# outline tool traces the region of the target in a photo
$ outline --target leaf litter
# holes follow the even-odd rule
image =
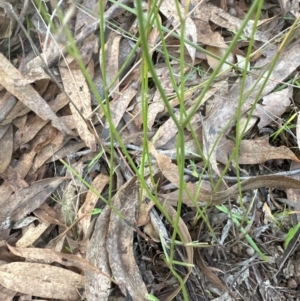
[[[243,23],[252,4],[245,1],[182,1],[175,4],[164,0],[155,7],[143,2],[143,17],[157,9],[160,14],[147,25],[152,62],[167,99],[154,84],[153,74],[148,74],[146,95],[141,71],[144,67],[139,40],[140,33],[134,5],[127,0],[102,2],[107,33],[102,47],[99,32],[99,2],[95,1],[67,2],[58,9],[51,0],[45,7],[53,18],[58,30],[54,30],[33,2],[21,1],[13,7],[10,2],[0,1],[1,26],[0,85],[0,231],[1,241],[0,292],[1,300],[32,300],[37,298],[59,300],[147,300],[155,297],[162,300],[297,300],[300,280],[298,247],[299,235],[299,214],[298,195],[300,187],[299,172],[299,49],[298,8],[296,2],[264,3],[260,20]],[[174,119],[181,120],[183,108],[185,116],[193,115],[184,128],[184,183],[179,172],[180,162],[176,146],[179,130]],[[78,52],[71,53],[67,35],[73,33]],[[219,69],[219,60],[228,53],[216,79],[210,82],[210,74]],[[229,53],[229,43],[240,28],[243,33]],[[180,76],[180,60],[184,56],[184,81]],[[31,17],[30,37],[25,27],[27,15]],[[248,61],[244,58],[252,42],[252,50]],[[164,27],[164,41],[158,28],[158,23]],[[177,36],[183,33],[183,48]],[[148,150],[150,155],[146,158],[141,155]],[[283,16],[293,17],[294,24]],[[186,25],[181,31],[183,17]],[[226,182],[230,178],[237,183]],[[146,98],[148,110],[144,109]]]

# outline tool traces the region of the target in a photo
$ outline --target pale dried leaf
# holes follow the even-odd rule
[[[81,149],[85,147],[85,143],[82,141],[75,141],[71,140],[71,141],[66,140],[64,145],[44,163],[49,163],[66,157],[71,158],[73,158],[77,156],[77,152]]]
[[[43,264],[22,262],[14,262],[0,266],[0,283],[7,288],[24,294],[28,294],[44,298],[48,298],[68,300],[79,300],[80,296],[77,290],[83,286],[83,276],[80,275],[68,270],[53,266]]]
[[[87,252],[86,258],[90,263],[98,268],[104,273],[111,277],[111,273],[109,260],[108,255],[106,248],[106,237],[108,230],[110,218],[111,210],[109,206],[106,206],[97,220],[93,234],[88,247]],[[85,286],[87,299],[90,301],[107,300],[109,296],[110,292],[111,283],[110,279],[102,274],[96,273],[91,270],[87,270],[85,274]]]
[[[138,187],[135,176],[122,186],[114,197],[114,207],[125,217],[121,217],[113,211],[111,213],[109,228],[108,230],[106,248],[108,253],[110,266],[114,279],[116,280],[123,294],[126,296],[128,291],[133,300],[146,300],[145,297],[147,290],[140,274],[139,269],[135,261],[135,257],[133,251],[133,227],[129,225],[134,225],[136,208],[138,200]]]
[[[282,90],[271,93],[263,97],[262,104],[257,104],[254,111],[253,110],[253,115],[260,118],[258,125],[259,128],[262,128],[268,125],[273,121],[277,121],[286,110],[290,104],[290,98],[292,98],[292,93],[293,91],[291,87]]]
[[[223,58],[227,50],[228,49],[223,48],[219,48],[211,46],[207,46],[206,49],[209,53],[211,53],[221,58]],[[219,70],[222,72],[229,71],[232,67],[226,63],[234,64],[234,58],[232,54],[230,53],[227,57],[225,61]],[[210,67],[214,70],[218,67],[220,60],[213,57],[209,55],[205,55],[207,56],[207,61]]]
[[[118,89],[119,85],[119,79],[118,77],[116,78],[117,75],[121,66],[119,66],[119,52],[120,44],[122,36],[117,34],[112,31],[108,40],[108,41],[105,46],[106,46],[105,59],[106,57],[106,66],[107,84],[113,98],[118,98],[120,94]],[[101,63],[101,50],[99,54],[100,56],[100,60],[99,60]]]
[[[201,3],[200,6],[198,1],[192,1],[196,8],[193,12],[194,20],[196,26],[198,30],[197,31],[197,41],[202,44],[207,45],[213,46],[221,48],[227,48],[228,45],[225,43],[224,39],[220,33],[218,32],[213,32],[209,23],[209,20],[210,14],[207,14],[206,10],[204,9],[205,5],[205,3]]]
[[[96,18],[93,16],[98,14],[99,8],[99,4],[97,0],[85,0],[82,5],[82,9],[78,10],[75,27],[75,33],[78,34],[78,32],[82,31],[91,24],[95,22]],[[88,13],[89,11],[94,13],[92,14]],[[106,1],[103,1],[104,6]]]
[[[28,107],[26,107],[22,102],[15,100],[17,99],[13,95],[8,92],[7,92],[4,97],[0,100],[0,124],[2,125],[6,125],[12,123],[19,116],[26,116],[27,113],[31,111]]]
[[[110,103],[111,120],[115,127],[117,127],[123,116],[128,106],[131,101],[135,96],[137,94],[137,90],[132,86],[134,85],[130,85],[126,90],[122,91],[122,93],[118,99]],[[109,123],[107,122],[106,121],[102,136],[104,140],[108,137],[109,133]]]
[[[217,172],[216,153],[219,144],[215,142],[224,134],[228,133],[234,123],[234,116],[236,119],[236,111],[238,104],[238,100],[240,96],[241,83],[238,79],[229,91],[221,94],[216,97],[214,101],[214,106],[209,116],[205,119],[203,128],[204,132],[203,147],[205,155],[210,158],[210,162]],[[267,84],[264,88],[262,92],[263,97],[272,91],[277,86],[278,82],[282,81],[290,75],[299,65],[300,59],[299,47],[295,46],[284,53],[280,57],[271,74]],[[263,78],[257,83],[254,76],[248,75],[246,79],[245,88],[244,87],[245,102],[241,110],[241,115],[251,109],[256,98],[260,93],[261,88],[264,82]],[[263,75],[268,69],[268,65],[263,68],[261,72]],[[226,125],[227,131],[223,132]],[[253,89],[254,82],[256,87]],[[251,91],[250,95],[247,94]]]
[[[43,145],[43,148],[39,152],[35,158],[35,159],[31,168],[30,174],[35,173],[35,171],[39,168],[60,149],[63,147],[65,141],[64,139],[64,135],[59,132],[54,136],[50,138],[53,138],[48,140],[46,145]]]
[[[35,182],[30,186],[22,189],[18,191],[9,198],[3,203],[1,198],[0,203],[1,201],[0,225],[8,216],[13,220],[19,220],[27,214],[39,207],[56,189],[66,178],[49,178],[51,179],[46,179]]]
[[[32,261],[32,260],[37,261],[43,261],[40,263],[49,263],[56,262],[62,265],[72,267],[76,267],[81,269],[85,271],[92,271],[97,273],[101,272],[87,260],[80,257],[76,255],[57,252],[53,250],[49,249],[33,248],[17,247],[13,247],[7,244],[7,246],[12,253],[16,255]]]
[[[0,75],[1,83],[9,92],[15,96],[21,101],[30,109],[43,119],[46,120],[51,120],[53,126],[62,132],[74,136],[74,133],[64,124],[60,121],[56,115],[51,109],[47,103],[39,94],[26,80],[22,74],[0,53]]]
[[[83,232],[83,236],[86,237],[90,224],[91,218],[91,213],[95,207],[97,203],[98,199],[98,196],[91,190],[89,190],[85,199],[84,203],[79,210],[78,214],[78,218],[80,218],[80,220],[78,226]],[[100,174],[96,176],[91,185],[99,194],[101,194],[103,190],[108,183],[110,178],[106,175],[104,174]]]
[[[238,18],[231,15],[225,11],[221,8],[216,6],[209,2],[207,2],[199,8],[203,10],[203,12],[209,16],[209,20],[218,25],[229,30],[236,32],[239,30],[243,22],[243,21]],[[249,38],[251,37],[253,30],[255,31],[254,35],[254,39],[257,41],[267,42],[269,40],[270,32],[261,31],[257,28],[253,28],[254,20],[249,20],[243,32],[244,35]]]
[[[9,289],[1,285],[0,286],[0,292],[1,300],[6,301],[12,301],[14,297],[17,293],[16,291],[12,290]]]
[[[267,160],[276,159],[288,159],[293,161],[300,162],[300,161],[290,149],[285,146],[276,147],[269,145],[269,138],[267,137],[262,140],[243,140],[240,145],[239,164],[257,164],[266,162]]]
[[[181,20],[180,18],[176,7],[177,7],[173,2],[167,1],[163,1],[160,3],[159,10],[168,18],[166,19],[172,20],[172,24],[175,29],[176,27],[176,31],[180,34],[180,25],[179,27],[177,26],[181,24]],[[184,33],[185,39],[189,40],[194,43],[197,44],[197,29],[193,21],[190,17],[186,17],[185,10],[185,8],[183,7],[178,3],[180,10],[180,14],[182,18],[185,18],[185,31]],[[195,48],[187,44],[185,44],[186,47],[189,53],[192,60],[193,61],[194,61],[196,52]]]
[[[0,146],[1,144],[0,151],[0,173],[4,172],[7,168],[8,167],[12,157],[13,145],[13,129],[12,125],[7,128],[6,132],[0,140]]]
[[[42,119],[38,116],[30,116],[27,120],[25,125],[16,132],[14,136],[14,150],[18,149],[21,145],[26,143],[33,139],[38,132],[49,122]],[[56,112],[62,108],[69,103],[69,101],[67,97],[62,93],[60,93],[56,98],[48,103],[53,112]]]
[[[76,66],[76,67],[70,70],[68,68],[60,67],[60,71],[65,91],[69,96],[73,100],[70,106],[74,119],[76,122],[76,127],[78,131],[79,135],[86,143],[89,148],[94,151],[96,148],[96,140],[94,135],[90,131],[84,118],[88,118],[92,113],[91,106],[91,97],[89,89],[84,76],[80,68]]]
[[[16,242],[16,246],[19,247],[23,247],[25,248],[34,244],[40,237],[48,228],[51,225],[47,222],[42,222],[35,226],[36,225],[32,223],[26,227],[28,227],[28,229],[27,230],[20,239]]]

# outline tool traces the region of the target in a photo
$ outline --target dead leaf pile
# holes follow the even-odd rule
[[[142,90],[141,73],[145,63],[140,42],[140,28],[135,14],[136,4],[128,0],[110,1],[85,0],[60,3],[41,1],[43,10],[30,1],[0,1],[0,287],[0,300],[33,300],[37,298],[56,300],[120,300],[149,300],[149,293],[164,301],[176,299],[203,300],[251,300],[250,291],[266,300],[276,300],[269,288],[276,288],[284,301],[297,292],[288,283],[300,284],[300,274],[292,260],[300,231],[285,250],[280,249],[289,228],[297,222],[300,179],[292,177],[299,166],[299,63],[299,8],[296,1],[265,2],[257,24],[252,18],[244,22],[252,3],[241,0],[178,1],[176,5],[170,1],[143,2],[144,16],[156,10],[160,13],[147,29],[149,52],[161,89],[155,86],[155,77],[149,71],[147,93]],[[179,170],[177,135],[184,132],[184,183]],[[104,10],[105,28],[105,45],[101,45],[101,31],[100,8]],[[204,251],[194,248],[200,241],[216,244]],[[228,46],[240,29],[242,34],[232,50]],[[264,254],[271,267],[266,269],[259,261],[259,255]],[[180,52],[179,34],[184,36],[184,52]],[[149,150],[149,159],[146,165],[141,153]],[[238,182],[228,188],[227,177]],[[253,247],[246,238],[250,235],[258,248]],[[278,238],[279,242],[270,242],[267,234]],[[280,226],[273,221],[277,215],[281,215]],[[209,76],[214,72],[219,73],[212,82]],[[71,34],[77,51],[68,40]],[[277,278],[269,271],[278,268]],[[183,56],[185,65],[182,70],[180,60]],[[164,28],[162,37],[158,25]],[[292,24],[285,15],[296,21]],[[184,87],[184,94],[177,92]]]

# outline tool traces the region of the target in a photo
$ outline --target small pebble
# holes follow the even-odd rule
[[[250,247],[249,246],[246,250],[246,254],[249,256],[253,256],[255,253],[254,249]]]
[[[291,289],[296,289],[298,286],[298,284],[295,279],[291,278],[289,278],[287,282],[287,287]]]
[[[230,6],[228,13],[229,11],[229,14],[233,16],[237,16],[237,12],[235,8],[231,7]]]

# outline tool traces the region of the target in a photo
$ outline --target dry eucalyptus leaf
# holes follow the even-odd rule
[[[108,278],[112,276],[111,275],[110,264],[106,247],[106,237],[108,230],[110,220],[111,210],[110,206],[106,206],[97,220],[95,226],[94,232],[88,246],[86,258],[90,263],[100,269],[104,273],[108,275],[109,277],[106,277],[105,275],[97,273],[91,270],[87,270],[85,273],[85,282],[86,296],[89,301],[108,300],[109,294],[110,294],[111,280]]]
[[[240,150],[239,157],[239,164],[257,164],[266,162],[267,160],[276,159],[288,159],[293,161],[300,162],[300,161],[290,149],[285,146],[274,147],[269,144],[269,138],[267,137],[262,140],[242,140],[240,145],[239,152]]]
[[[5,201],[3,204],[1,199],[0,201],[1,205],[0,220],[0,225],[8,216],[13,220],[18,220],[25,216],[25,215],[39,207],[57,188],[67,178],[49,178],[51,179],[46,179],[35,182],[33,184],[18,191]],[[1,231],[1,225],[0,228]]]
[[[7,168],[8,167],[12,157],[13,145],[13,129],[12,125],[8,127],[5,133],[1,139],[0,140],[0,146],[1,144],[0,151],[0,173],[4,172]],[[1,174],[0,176],[1,178]]]
[[[133,251],[133,226],[135,222],[136,207],[139,199],[138,194],[139,186],[138,188],[136,177],[133,177],[119,189],[114,198],[114,206],[124,217],[120,217],[113,209],[111,213],[109,227],[107,237],[106,247],[108,254],[110,266],[112,274],[123,294],[126,296],[128,291],[133,300],[146,300],[145,296],[148,292],[140,274],[139,268],[136,263]]]
[[[172,20],[172,24],[175,29],[176,27],[176,31],[180,34],[181,29],[179,25],[181,24],[181,20],[178,13],[177,8],[177,7],[173,2],[169,1],[163,1],[160,3],[159,10],[168,18],[166,19]],[[185,34],[185,39],[189,40],[194,43],[197,44],[197,29],[193,20],[188,16],[186,16],[185,9],[186,8],[182,7],[178,2],[178,4],[180,11],[180,15],[185,18],[185,29],[184,36]],[[186,47],[189,53],[192,60],[193,61],[194,61],[196,52],[195,48],[187,44],[185,44]]]
[[[36,135],[49,121],[46,121],[42,119],[38,116],[29,116],[26,121],[26,124],[15,133],[14,138],[14,150],[18,149],[20,146],[28,142],[33,139]],[[69,99],[62,93],[59,93],[54,100],[52,100],[48,103],[53,112],[56,112],[62,108],[69,103]]]
[[[271,93],[263,97],[262,104],[257,104],[252,114],[260,118],[258,125],[259,128],[262,128],[268,125],[273,121],[277,121],[287,109],[291,102],[292,95],[293,91],[291,87],[285,89]]]
[[[137,94],[137,90],[135,89],[133,84],[123,91],[122,92],[119,98],[111,102],[110,103],[111,120],[115,127],[117,127],[126,111],[129,104],[135,96]],[[103,131],[102,137],[105,139],[108,137],[109,133],[109,124],[110,123],[106,122]]]
[[[85,271],[91,271],[99,273],[98,269],[85,259],[82,258],[76,255],[58,252],[50,249],[32,248],[13,247],[7,244],[7,246],[11,252],[17,256],[19,256],[29,260],[40,261],[44,261],[45,263],[54,262],[59,263],[64,266],[71,266],[79,268]]]
[[[22,247],[27,248],[25,247],[31,246],[35,243],[48,228],[51,225],[47,222],[41,222],[36,225],[33,223],[30,224],[26,227],[26,231],[22,236],[16,243],[17,248],[18,247]]]
[[[203,7],[205,7],[205,3],[201,3],[200,6],[198,1],[193,1],[195,6],[197,6],[193,13],[194,17],[195,15],[194,21],[197,27],[197,41],[205,45],[208,45],[221,48],[227,48],[228,45],[225,43],[224,39],[220,33],[216,31],[217,32],[213,32],[210,25],[209,20],[210,16]]]
[[[219,48],[211,46],[207,46],[206,49],[209,53],[213,54],[221,58],[223,58],[227,50],[226,48]],[[234,64],[234,58],[232,54],[230,52],[225,61],[219,70],[222,72],[229,71],[232,67],[226,63]],[[207,61],[210,67],[214,70],[218,67],[220,60],[213,57],[207,54]]]
[[[67,300],[80,300],[80,296],[77,290],[83,287],[83,276],[80,275],[68,270],[61,268],[44,264],[23,262],[14,262],[0,266],[0,283],[7,288],[24,294],[28,294],[43,298],[49,298]]]
[[[72,103],[70,103],[70,108],[80,137],[85,141],[87,146],[93,151],[97,150],[96,149],[96,140],[94,135],[90,131],[87,125],[87,121],[83,118],[87,118],[92,114],[91,105],[91,97],[88,85],[84,76],[78,65],[70,70],[64,67],[60,67],[60,71],[64,88],[66,92],[72,100]]]
[[[51,120],[53,126],[62,132],[74,136],[74,134],[66,125],[62,123],[46,102],[32,86],[31,84],[27,83],[26,79],[0,52],[0,79],[1,83],[6,89],[8,91],[25,104],[29,108],[44,120]]]
[[[105,69],[106,67],[107,83],[109,90],[113,98],[118,98],[120,94],[119,93],[119,79],[118,77],[116,78],[121,67],[120,65],[119,67],[119,54],[120,44],[122,36],[117,34],[113,32],[111,32],[110,36],[105,46],[106,46],[106,50],[105,54],[106,64]],[[101,62],[101,50],[99,56],[100,54],[99,62]]]
[[[79,229],[81,229],[85,238],[87,235],[91,220],[91,214],[96,205],[98,200],[98,196],[91,190],[89,190],[85,199],[84,203],[79,210],[78,214],[78,218],[80,218],[80,220],[78,224]],[[104,174],[100,174],[96,176],[91,185],[99,194],[101,194],[103,190],[108,183],[110,178],[106,175]]]
[[[240,117],[236,115],[241,89],[241,81],[237,80],[228,92],[221,91],[214,100],[214,105],[210,113],[206,118],[203,126],[205,138],[203,140],[203,147],[206,156],[210,158],[210,161],[213,167],[217,172],[216,154],[218,147],[218,143],[216,143],[221,137],[229,131],[234,124],[235,119]],[[281,82],[286,78],[299,66],[300,56],[298,46],[295,46],[284,52],[280,57],[271,73],[270,78],[264,88],[261,95],[263,97],[267,95]],[[250,110],[256,98],[259,94],[262,86],[264,83],[264,76],[257,84],[256,76],[249,74],[246,79],[244,89],[243,88],[245,101],[240,113],[242,114]],[[262,69],[261,74],[263,75],[269,70],[267,65]],[[227,127],[226,131],[223,130]]]

